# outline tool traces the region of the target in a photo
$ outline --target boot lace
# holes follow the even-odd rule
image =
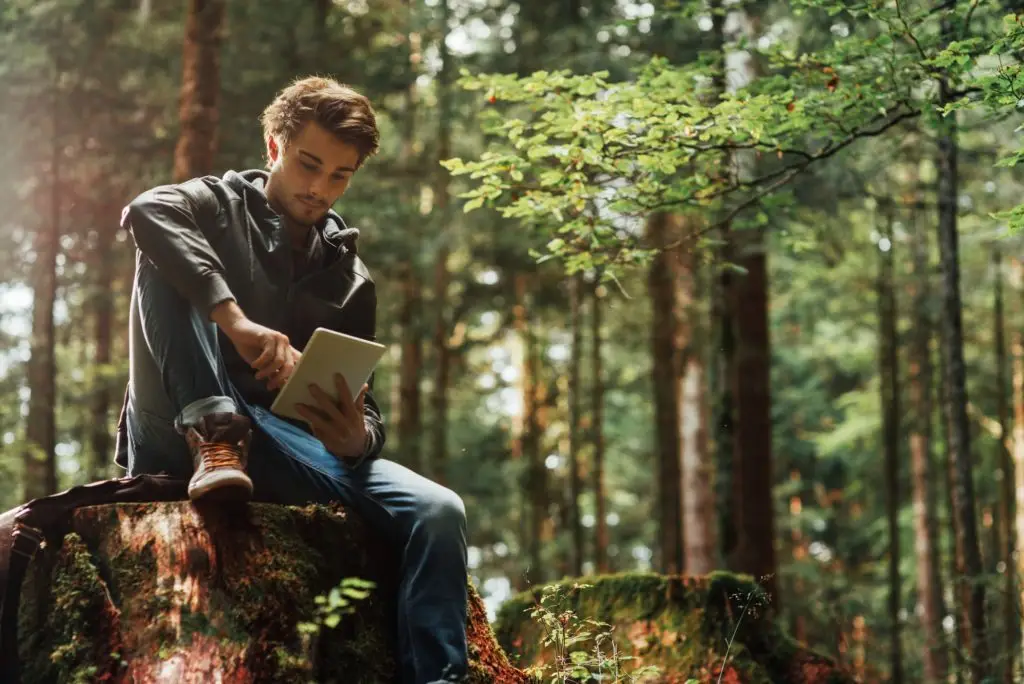
[[[241,460],[239,451],[240,447],[239,445],[221,443],[203,443],[199,445],[199,453],[206,469],[210,470],[222,468],[241,468]]]

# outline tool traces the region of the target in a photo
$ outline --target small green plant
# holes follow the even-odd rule
[[[298,623],[299,634],[314,636],[320,633],[322,626],[332,629],[338,626],[343,616],[352,613],[355,609],[353,603],[367,598],[375,586],[373,582],[357,578],[345,578],[326,595],[317,595],[314,600],[317,606],[313,621]]]
[[[542,645],[551,649],[553,656],[552,662],[528,668],[527,672],[531,677],[553,684],[567,684],[573,682],[609,682],[614,684],[640,682],[659,673],[657,667],[649,666],[636,668],[627,673],[623,671],[622,665],[633,658],[620,653],[613,637],[614,627],[600,621],[579,616],[567,606],[569,596],[557,584],[543,587],[540,600],[530,610],[530,617],[541,626],[543,633]],[[570,588],[573,593],[589,589],[592,585],[576,583]]]

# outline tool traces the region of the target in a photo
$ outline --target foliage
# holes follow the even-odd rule
[[[613,627],[607,623],[590,618],[582,618],[566,606],[565,587],[558,585],[548,585],[542,588],[540,600],[530,611],[530,617],[541,626],[543,636],[540,643],[551,650],[553,662],[532,666],[527,672],[553,684],[573,681],[620,682],[642,682],[656,676],[660,670],[654,666],[643,666],[624,673],[622,664],[634,658],[620,653],[612,635]],[[588,590],[592,585],[577,583],[570,588],[574,592]]]

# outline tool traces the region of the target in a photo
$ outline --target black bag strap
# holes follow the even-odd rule
[[[22,583],[32,558],[45,541],[58,544],[75,509],[82,506],[115,503],[120,503],[187,500],[187,480],[161,475],[138,475],[134,477],[101,481],[73,487],[63,492],[34,500],[0,516],[0,682],[7,684],[20,684],[20,668],[18,660],[18,616]]]

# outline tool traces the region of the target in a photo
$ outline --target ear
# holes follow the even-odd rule
[[[270,163],[273,164],[277,162],[279,156],[280,150],[277,142],[273,136],[267,136],[267,152]]]

